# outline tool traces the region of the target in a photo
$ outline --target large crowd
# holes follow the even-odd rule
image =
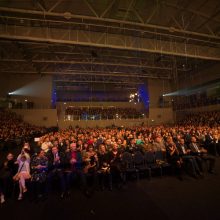
[[[75,116],[72,118],[76,119],[87,120],[98,120],[103,119],[101,120],[110,119],[120,119],[139,118],[143,118],[144,115],[135,108],[129,108],[109,107],[104,107],[106,108],[100,107],[67,107],[65,111],[65,115],[70,116]]]
[[[220,127],[219,120],[214,123],[208,124],[214,119],[220,118],[218,112],[190,116],[186,119],[183,124],[168,127],[164,126],[146,127],[111,128],[87,129],[75,128],[48,133],[42,136],[37,140],[35,148],[28,143],[24,144],[21,151],[18,156],[9,152],[1,164],[0,175],[0,185],[1,203],[4,203],[11,186],[12,185],[18,186],[18,200],[22,200],[28,194],[36,200],[47,197],[54,188],[59,190],[61,198],[68,196],[74,183],[79,187],[86,196],[90,196],[97,190],[103,190],[107,189],[111,191],[115,187],[122,188],[129,178],[134,178],[138,179],[143,176],[151,177],[152,173],[160,175],[171,173],[183,181],[185,175],[189,175],[195,178],[202,178],[209,173],[211,174],[215,172],[215,163],[216,159],[220,154]],[[204,123],[197,123],[201,121]]]
[[[22,117],[17,115],[16,113],[4,110],[1,110],[0,113],[0,143],[5,142],[9,142],[13,140],[28,139],[29,137],[33,137],[37,135],[39,135],[46,132],[46,128],[32,125],[23,121]]]
[[[217,126],[215,127],[219,126],[220,119],[220,115],[219,112],[215,111],[210,111],[212,112],[197,112],[193,114],[194,113],[188,114],[186,115],[183,120],[181,120],[180,124],[185,125],[203,126],[208,126],[210,127]]]

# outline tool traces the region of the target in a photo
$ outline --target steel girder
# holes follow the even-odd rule
[[[25,17],[6,17],[7,22],[1,22],[0,31],[0,38],[4,39],[43,42],[75,45],[92,46],[102,48],[111,48],[115,49],[147,52],[154,53],[159,53],[167,55],[181,56],[191,58],[211,60],[220,60],[220,52],[219,47],[220,41],[220,37],[216,36],[190,32],[173,28],[172,29],[163,27],[148,25],[144,24],[143,28],[150,28],[151,30],[146,31],[139,28],[136,33],[129,31],[129,27],[125,27],[122,25],[132,25],[132,22],[122,21],[118,21],[118,26],[111,27],[107,20],[103,18],[96,18],[100,24],[93,23],[90,27],[88,24],[81,22],[78,23],[74,22],[56,21],[48,19],[33,19]],[[88,21],[94,21],[95,17],[89,18],[86,16],[76,16],[80,19]],[[29,13],[34,12],[32,11],[17,9],[14,11],[23,11]],[[175,36],[175,33],[182,34],[184,36]],[[50,16],[54,13],[44,12]],[[40,14],[43,12],[37,11],[33,13]],[[56,15],[63,16],[63,14],[56,13]],[[6,9],[0,7],[0,11]],[[126,30],[125,34],[123,34],[123,30]],[[192,38],[196,36],[201,38]],[[105,31],[109,29],[110,31]]]

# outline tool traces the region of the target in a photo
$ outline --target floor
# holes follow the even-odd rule
[[[183,182],[172,176],[154,177],[150,180],[146,179],[142,179],[138,181],[129,181],[121,190],[114,188],[112,192],[108,191],[97,191],[89,198],[83,195],[81,191],[74,186],[69,197],[61,200],[56,193],[52,193],[49,198],[41,202],[31,201],[28,197],[22,201],[18,201],[15,199],[8,199],[5,204],[1,205],[0,210],[0,216],[10,216],[10,219],[19,219],[29,215],[33,219],[42,219],[47,218],[54,219],[61,218],[66,220],[71,219],[97,219],[153,219],[161,219],[166,220],[181,219],[192,220],[190,219],[211,220],[220,220],[220,173],[220,158],[217,158],[216,170],[216,174],[206,174],[204,179],[194,179],[185,175]]]

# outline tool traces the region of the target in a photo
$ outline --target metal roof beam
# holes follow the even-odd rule
[[[97,17],[81,15],[69,14],[69,20],[73,19],[75,18],[80,19],[85,22],[86,25],[95,25],[94,23],[90,24],[89,20],[93,21],[102,22],[107,26],[109,25],[107,23],[111,24],[128,25],[135,26],[141,28],[139,29],[140,31],[143,27],[146,28],[150,28],[150,29],[155,31],[156,29],[158,34],[161,33],[158,31],[166,31],[171,34],[172,34],[170,28],[170,27],[155,25],[150,24],[146,24],[135,22],[118,20],[114,19]],[[35,10],[30,10],[20,9],[14,8],[0,7],[0,12],[8,12],[24,14],[35,15],[41,15],[45,20],[45,16],[61,17],[63,18],[65,17],[65,13],[61,13],[49,12],[48,11],[44,12]],[[220,37],[196,32],[183,30],[175,28],[175,30],[171,30],[176,34],[184,34],[189,35],[196,38],[197,37],[201,37],[213,39],[219,39],[220,41]]]
[[[159,39],[154,39],[144,38],[132,36],[126,36],[118,34],[111,34],[98,32],[79,30],[57,28],[41,27],[37,27],[9,25],[1,24],[0,26],[1,30],[0,37],[2,39],[37,42],[54,43],[58,44],[73,45],[77,45],[93,47],[102,48],[109,48],[119,50],[123,50],[141,52],[147,52],[159,54],[178,56],[210,60],[216,60],[220,61],[220,51],[218,47],[214,47],[202,46],[191,44],[184,42],[183,43],[163,40]],[[96,41],[102,37],[102,41]]]
[[[172,70],[172,68],[170,67],[165,67],[154,65],[146,65],[126,63],[109,63],[105,62],[89,61],[84,61],[60,60],[47,60],[41,59],[43,60],[31,60],[32,63],[43,63],[60,64],[72,64],[72,65],[76,64],[89,65],[114,66],[128,67],[132,67],[137,68],[137,67],[142,68],[156,69],[163,70]],[[5,59],[0,59],[0,62],[26,62],[26,60],[24,59],[12,59],[14,58],[7,59],[3,58]]]
[[[105,10],[104,10],[100,16],[100,18],[103,18],[112,7],[115,3],[117,1],[115,0],[111,0],[109,4]]]
[[[99,16],[92,6],[87,0],[83,0],[89,9],[95,16],[95,17],[99,17]]]
[[[46,75],[53,75],[62,76],[67,75],[74,76],[94,76],[94,74],[98,76],[103,76],[114,77],[118,78],[119,77],[123,77],[128,78],[126,77],[135,78],[153,78],[158,79],[159,76],[159,78],[170,79],[170,76],[167,74],[162,74],[158,76],[159,75],[151,74],[144,74],[140,75],[134,74],[129,74],[122,72],[109,72],[101,71],[103,72],[91,71],[77,71],[72,70],[68,71],[42,71],[41,74]],[[28,71],[26,70],[22,71],[18,70],[0,70],[0,73],[21,74],[32,74],[36,75],[36,72],[32,71]]]
[[[218,15],[219,15],[220,11],[220,9],[218,9],[215,13],[203,22],[198,26],[195,28],[196,31],[203,27],[205,25],[211,20]]]
[[[52,12],[55,8],[63,2],[63,0],[57,0],[57,1],[48,11],[48,12]]]

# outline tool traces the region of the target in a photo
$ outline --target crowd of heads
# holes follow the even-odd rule
[[[216,111],[211,111],[209,112],[197,112],[193,114],[192,113],[185,116],[183,120],[181,120],[180,124],[185,125],[203,126],[215,127],[219,126],[220,120],[220,113]]]
[[[19,195],[18,199],[21,200],[27,191],[26,181],[30,179],[35,184],[40,185],[37,195],[39,196],[51,187],[51,181],[55,176],[59,179],[62,199],[70,190],[72,178],[77,176],[80,180],[83,191],[88,195],[91,188],[88,184],[87,179],[92,177],[92,190],[100,183],[99,187],[104,188],[104,179],[107,178],[107,185],[111,191],[114,177],[119,187],[119,185],[125,182],[124,174],[126,171],[126,166],[123,160],[123,156],[127,153],[134,157],[138,152],[144,156],[150,152],[154,157],[157,152],[161,152],[162,156],[161,160],[170,164],[178,171],[177,174],[179,176],[183,168],[182,164],[189,160],[195,176],[204,172],[202,165],[203,161],[210,161],[209,172],[212,173],[215,165],[215,156],[220,155],[220,135],[219,112],[211,112],[191,116],[184,120],[182,124],[170,126],[145,126],[105,128],[73,128],[47,133],[39,138],[36,147],[33,151],[28,143],[25,143],[20,154],[16,157],[9,153],[3,165],[0,170],[0,190],[2,202],[4,202],[5,186],[1,183],[2,173],[6,165],[7,171],[11,170],[8,176],[19,182]],[[16,169],[10,161],[14,161],[14,164],[18,164]],[[32,151],[36,154],[30,154]],[[215,121],[214,124],[209,122]],[[214,155],[210,157],[210,153]],[[146,164],[150,168],[150,164]],[[11,116],[15,117],[13,113]]]
[[[22,117],[17,115],[16,113],[4,110],[5,111],[1,110],[3,111],[0,111],[0,142],[6,142],[11,140],[20,139],[31,137],[44,133],[45,133],[46,129],[42,127],[32,125],[23,121]]]

